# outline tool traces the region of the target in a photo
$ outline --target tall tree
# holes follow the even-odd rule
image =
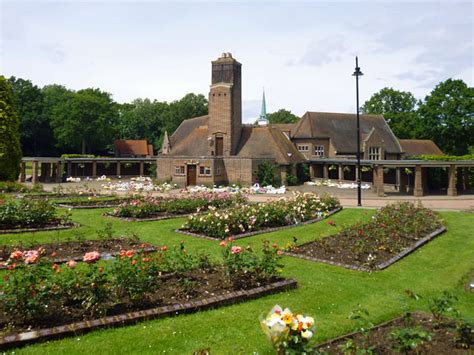
[[[23,154],[27,156],[53,156],[57,154],[55,147],[55,142],[54,135],[47,116],[44,113],[44,96],[42,90],[37,86],[32,84],[30,80],[25,80],[20,78],[10,77],[9,81],[12,87],[13,95],[20,121],[20,137]]]
[[[12,89],[10,84],[4,76],[0,76],[0,180],[8,180],[13,181],[18,178],[20,171],[20,165],[22,154],[20,144],[19,119],[14,104]]]
[[[419,112],[422,118],[422,129],[418,133],[421,138],[426,138],[433,139],[440,147],[446,153],[457,155],[463,155],[469,153],[470,147],[474,146],[474,87],[468,87],[463,80],[457,80],[449,79],[438,84],[430,94],[425,98],[424,102],[420,105]]]
[[[270,124],[271,123],[294,123],[298,121],[299,117],[295,115],[288,110],[284,109],[281,109],[277,111],[272,113],[267,114],[267,118]]]
[[[117,136],[116,132],[118,116],[118,109],[116,104],[112,99],[110,94],[96,89],[89,88],[75,92],[70,99],[59,103],[54,107],[51,123],[59,145],[64,150],[81,151],[82,154],[91,153],[104,153]]]
[[[413,135],[415,131],[418,131],[417,127],[420,122],[416,111],[417,105],[417,101],[412,93],[408,92],[395,90],[392,88],[384,88],[372,95],[370,99],[365,102],[361,109],[362,113],[369,114],[383,114],[387,122],[394,133],[399,138],[415,138]]]

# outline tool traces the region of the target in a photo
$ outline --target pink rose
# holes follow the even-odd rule
[[[69,260],[66,264],[69,268],[74,269],[76,267],[77,263],[75,260]]]
[[[224,247],[228,244],[227,243],[226,241],[222,241],[218,244],[222,247]]]
[[[231,251],[232,254],[237,254],[241,252],[242,248],[237,246],[232,246]]]
[[[18,260],[22,259],[23,255],[23,253],[21,251],[17,250],[13,252],[10,255],[10,259],[17,260]]]
[[[83,260],[85,262],[89,263],[93,263],[100,259],[100,253],[96,252],[98,251],[92,251],[94,252],[89,252],[84,255]]]
[[[31,264],[37,262],[37,261],[39,257],[39,252],[36,250],[28,250],[30,251],[23,252],[23,258],[26,264]]]

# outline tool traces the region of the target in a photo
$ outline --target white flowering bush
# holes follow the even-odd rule
[[[178,188],[178,185],[174,184],[165,183],[157,185],[153,183],[152,179],[148,177],[135,177],[130,179],[130,181],[118,182],[112,182],[106,179],[107,183],[102,185],[102,189],[113,191],[124,191],[143,192],[141,191],[150,192],[156,191],[161,192],[165,192],[174,189]]]
[[[314,322],[314,318],[309,316],[305,316],[301,314],[294,314],[287,308],[283,310],[280,306],[276,305],[265,318],[260,318],[260,323],[263,331],[268,337],[278,354],[303,354],[309,352],[308,344],[314,333],[315,329]]]
[[[294,197],[289,199],[283,199],[269,203],[247,204],[237,205],[226,210],[218,211],[214,208],[210,207],[208,213],[202,215],[194,214],[188,218],[183,228],[192,232],[197,233],[204,234],[212,237],[224,239],[226,237],[259,230],[265,228],[276,227],[295,224],[312,219],[325,217],[331,211],[340,206],[338,199],[329,195],[324,195],[320,196],[310,193],[298,194]]]

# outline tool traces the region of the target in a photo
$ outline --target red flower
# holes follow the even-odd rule
[[[137,262],[135,259],[131,261],[131,265],[135,265]]]
[[[335,222],[331,220],[330,219],[327,223],[332,226],[335,226]]]
[[[99,267],[98,270],[99,273],[102,273],[104,271],[103,267]]]
[[[277,253],[278,257],[279,256],[282,254],[281,250],[278,250]]]
[[[166,245],[161,247],[161,251],[167,251],[168,249],[168,248]]]
[[[57,270],[59,268],[58,264],[54,263],[56,264],[53,264],[52,268],[53,270]]]
[[[56,257],[57,256],[57,252],[55,251],[54,250],[51,254],[51,257]]]
[[[277,247],[279,246],[275,243],[271,246],[275,249],[279,248]]]
[[[231,236],[227,238],[229,239],[228,240],[229,242],[233,242],[234,240]]]
[[[222,247],[223,247],[227,246],[227,242],[226,241],[222,241],[218,244]]]
[[[132,250],[128,250],[127,252],[126,250],[126,255],[128,258],[132,258],[134,254],[134,251]]]
[[[362,235],[362,230],[358,230],[357,234],[358,232],[358,235]]]
[[[143,242],[140,246],[141,248],[145,248],[146,246],[145,242],[144,244]]]
[[[125,258],[126,253],[126,250],[122,249],[121,248],[119,256],[123,258],[124,256]]]
[[[12,270],[16,268],[18,266],[16,265],[18,264],[14,263],[10,265],[9,264],[7,268],[8,270]]]

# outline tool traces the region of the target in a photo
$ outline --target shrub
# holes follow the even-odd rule
[[[18,178],[20,171],[20,165],[22,154],[20,144],[20,135],[19,131],[20,123],[18,115],[14,104],[11,86],[7,80],[3,75],[0,75],[0,181],[14,181]]]
[[[31,191],[28,187],[20,183],[13,181],[8,181],[4,182],[0,181],[0,193],[7,193],[18,192],[23,193]]]
[[[260,185],[263,186],[274,186],[275,182],[275,172],[278,166],[272,162],[268,161],[265,161],[258,166],[257,175],[257,179]]]
[[[41,225],[48,224],[53,222],[62,221],[57,217],[55,208],[50,204],[48,200],[40,199],[38,200],[24,199],[17,202],[13,201],[9,201],[2,205],[0,205],[0,228],[9,228],[18,226]]]

